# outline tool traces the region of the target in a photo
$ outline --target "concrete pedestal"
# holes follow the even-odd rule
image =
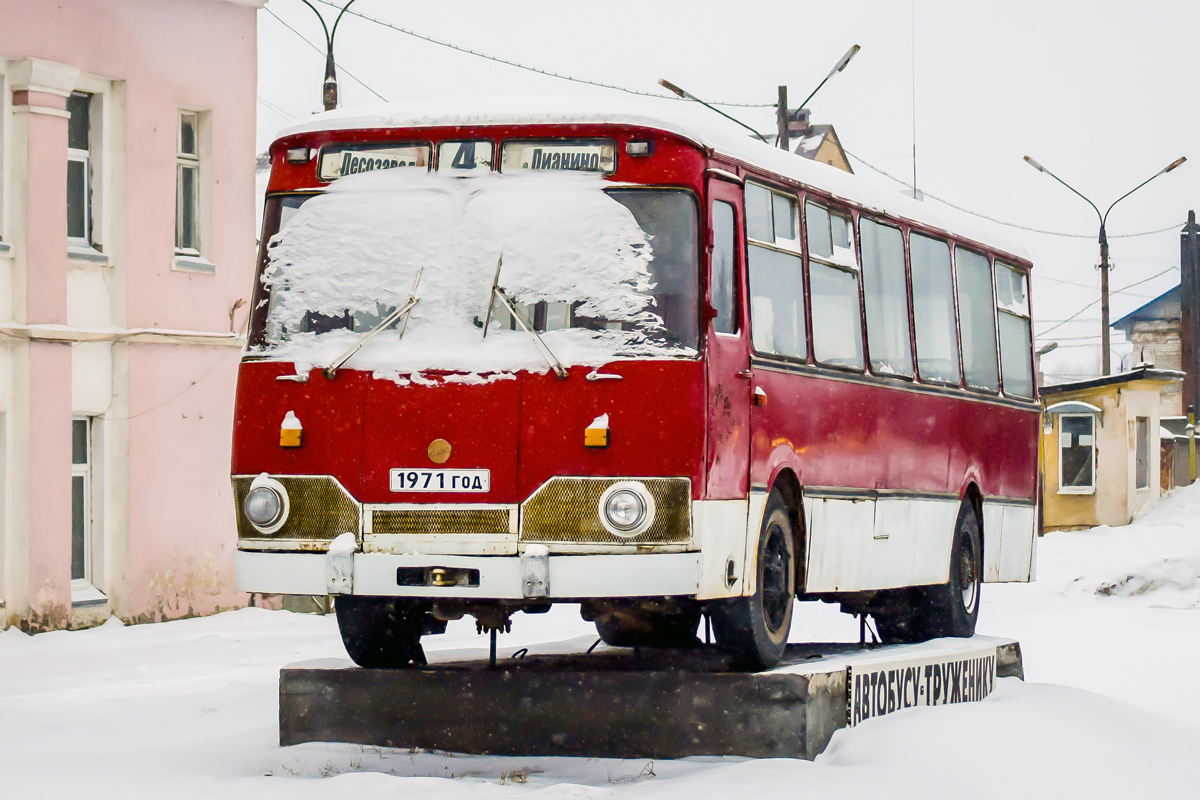
[[[888,647],[829,644],[791,644],[780,667],[764,673],[730,672],[723,654],[714,649],[652,650],[603,649],[593,653],[506,658],[490,669],[487,660],[435,662],[421,669],[369,670],[347,662],[298,664],[282,669],[280,681],[280,744],[321,741],[486,754],[631,758],[677,758],[696,755],[815,758],[838,728],[912,705],[936,705],[984,698],[997,677],[1022,676],[1019,644],[1010,640],[976,637]]]

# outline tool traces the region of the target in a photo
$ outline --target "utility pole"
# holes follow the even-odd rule
[[[1200,401],[1200,224],[1197,224],[1195,211],[1190,209],[1187,222],[1181,231],[1180,283],[1181,319],[1181,365],[1185,374],[1183,390],[1183,410],[1188,418],[1190,482],[1195,482],[1197,475],[1195,444],[1195,422],[1197,406]]]
[[[1101,374],[1106,376],[1111,374],[1110,319],[1109,270],[1110,272],[1109,251],[1105,222],[1106,220],[1102,218],[1099,234],[1100,257],[1101,311],[1102,336],[1101,347]]]
[[[790,138],[789,125],[790,117],[787,100],[787,86],[778,86],[778,92],[777,115],[777,146],[786,151],[790,151]]]

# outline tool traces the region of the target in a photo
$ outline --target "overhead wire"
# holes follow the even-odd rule
[[[923,195],[957,210],[1004,226],[1039,234],[1069,238],[1087,239],[1097,238],[1097,234],[1078,234],[1037,228],[1007,221],[978,212],[922,190]],[[873,165],[843,147],[846,154],[870,169],[912,190],[912,185],[880,168]],[[1131,238],[1162,233],[1183,228],[1184,222],[1158,229],[1126,234],[1108,234],[1108,239]]]
[[[295,116],[289,113],[280,107],[270,102],[260,95],[257,98],[258,102],[268,109],[274,112],[286,121],[295,121]]]
[[[686,98],[639,90],[559,73],[474,50],[409,29],[354,9],[346,9],[345,13],[394,31],[462,53],[545,76],[585,85],[608,89],[639,96],[685,102]],[[964,213],[1007,227],[1050,236],[1085,239],[1093,238],[1095,234],[1076,234],[1033,227],[1007,221],[970,209],[928,192],[922,192],[925,196]],[[863,159],[858,155],[842,148],[846,154],[870,169],[914,191],[914,186]],[[1183,223],[1158,229],[1125,234],[1109,234],[1112,239],[1141,237],[1179,229]],[[712,105],[746,108],[775,108],[775,103],[745,103],[722,101],[705,101]],[[384,97],[348,71],[343,70],[380,99],[386,101]],[[318,3],[341,11],[343,7],[329,0],[313,0]],[[304,37],[268,8],[263,8],[300,37]],[[306,43],[315,49],[320,50],[305,38]]]
[[[281,18],[268,7],[264,6],[263,9],[285,27],[301,39],[313,49],[323,56],[327,55],[323,49],[309,41],[305,36],[292,26]],[[356,82],[383,102],[388,102],[386,98],[340,64],[335,60],[334,64],[336,68]]]
[[[577,77],[547,70],[467,48],[411,30],[354,9],[347,9],[346,13],[377,25],[451,50],[538,74],[580,84],[613,90],[633,95],[672,100],[686,99]],[[1077,234],[1032,227],[997,218],[965,207],[928,192],[922,192],[925,196],[964,213],[1004,226],[1033,233],[1068,238],[1089,239],[1095,234]],[[915,187],[843,148],[846,154],[871,170],[916,192]],[[1180,228],[1182,223],[1158,229],[1125,234],[1110,234],[1109,238],[1132,238],[1162,233]],[[1075,319],[1098,302],[1099,297],[1069,317],[1057,323],[1038,337],[1042,337]],[[747,108],[770,108],[776,105],[772,103],[759,104],[712,101],[711,105]],[[268,8],[263,9],[319,53],[320,49]],[[386,98],[348,70],[337,65],[346,74],[385,103]],[[1173,267],[1111,293],[1118,294],[1178,268]],[[1078,283],[1038,274],[1047,280],[1083,288],[1092,288]],[[314,1],[341,11],[342,7],[328,0]],[[264,101],[269,109],[280,111]]]
[[[1071,316],[1039,334],[1034,338],[1043,338],[1052,331],[1072,321],[1077,317],[1090,308],[1100,302],[1104,298],[1100,297],[1095,299]],[[1179,268],[1173,266],[1161,272],[1111,292],[1110,295],[1120,294],[1126,290],[1148,282]]]
[[[618,91],[634,95],[677,101],[685,100],[676,96],[644,91],[577,77],[547,70],[467,48],[408,29],[369,15],[355,9],[347,9],[347,14],[436,45],[444,47],[463,53],[537,74],[586,85]],[[718,101],[706,101],[713,105],[748,108],[776,108],[776,103],[742,103]],[[341,6],[328,0],[314,0],[324,5],[341,10]]]

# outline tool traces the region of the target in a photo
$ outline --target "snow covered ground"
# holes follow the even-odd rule
[[[1200,485],[1174,492],[1128,527],[1048,536],[1039,543],[1039,581],[1031,585],[985,586],[979,632],[1020,639],[1028,682],[1004,679],[984,703],[908,710],[841,731],[817,762],[707,758],[670,761],[476,757],[339,745],[277,746],[277,669],[292,661],[344,655],[333,619],[254,609],[165,624],[124,627],[116,619],[95,630],[27,636],[15,630],[0,632],[0,796],[7,798],[115,798],[500,797],[734,797],[782,795],[811,798],[1196,797],[1200,780],[1200,680],[1200,491]],[[545,649],[594,640],[594,630],[567,606],[541,617],[517,616],[503,647]],[[857,625],[828,606],[800,605],[793,640],[856,640]],[[429,652],[472,648],[485,653],[486,643],[468,622],[452,623],[446,635],[426,639]]]

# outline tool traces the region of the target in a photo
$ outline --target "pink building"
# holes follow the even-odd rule
[[[234,521],[228,472],[234,382],[246,310],[235,305],[249,294],[255,256],[254,137],[256,82],[256,10],[266,0],[0,0],[0,575],[0,624],[38,630],[94,624],[112,614],[136,622],[208,613],[246,602],[233,586]]]

